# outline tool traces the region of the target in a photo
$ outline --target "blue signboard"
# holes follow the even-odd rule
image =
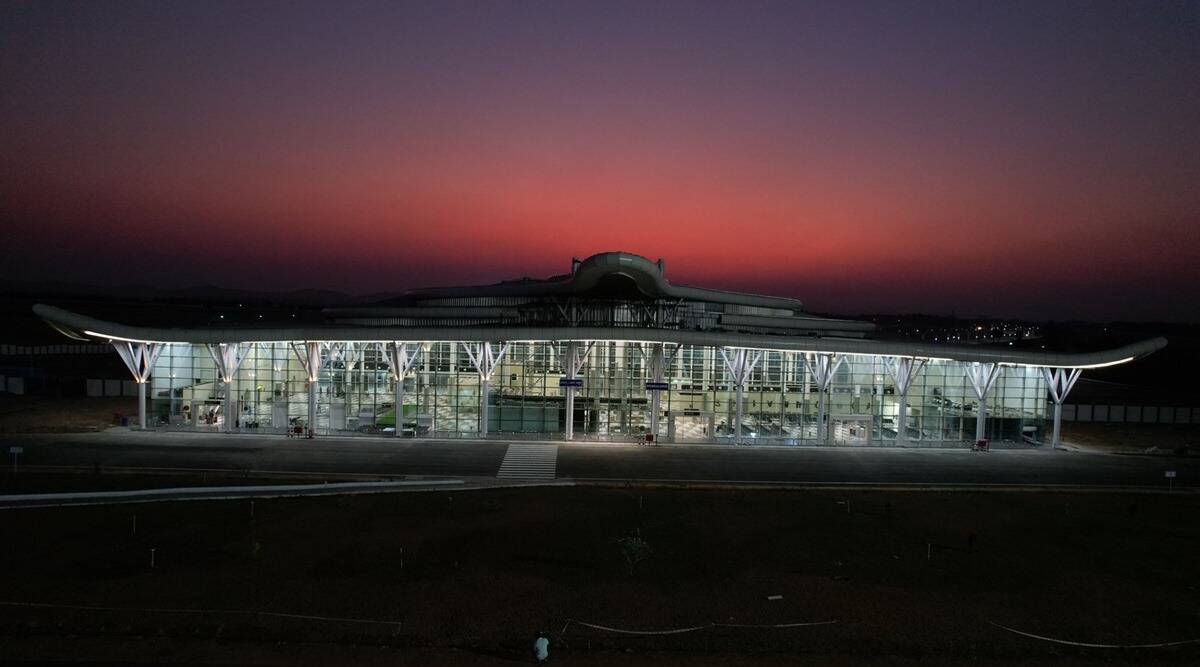
[[[670,386],[668,382],[645,382],[645,389],[649,391],[658,391],[669,390]]]
[[[567,378],[563,377],[565,378],[560,378],[559,383],[559,387],[570,387],[579,388],[583,386],[583,379],[579,378]]]

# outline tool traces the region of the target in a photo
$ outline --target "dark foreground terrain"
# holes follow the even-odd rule
[[[1200,638],[1200,496],[1098,493],[753,491],[564,487],[257,501],[223,501],[0,511],[0,659],[221,664],[499,664],[525,660],[535,631],[552,632],[554,660],[569,664],[781,664],[803,659],[832,664],[1200,663],[1200,644],[1144,649],[1084,648],[1022,637],[992,624],[1076,642],[1129,645]],[[703,628],[678,634],[630,635],[593,628],[578,622],[636,631]],[[822,621],[837,623],[799,627],[745,627]]]

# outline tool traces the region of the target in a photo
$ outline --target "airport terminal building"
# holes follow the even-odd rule
[[[318,325],[193,328],[130,326],[39,304],[35,313],[70,338],[111,343],[140,387],[140,428],[299,433],[319,436],[362,433],[406,437],[488,437],[597,441],[728,442],[791,445],[959,445],[980,439],[1056,443],[1059,407],[1083,370],[1133,361],[1166,345],[1160,337],[1109,351],[1077,354],[873,339],[872,323],[811,316],[797,300],[676,285],[667,280],[664,262],[615,251],[573,261],[569,273],[541,280],[525,279],[484,286],[425,289],[367,307],[326,308]]]

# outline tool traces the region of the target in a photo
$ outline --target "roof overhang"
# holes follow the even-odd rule
[[[113,341],[200,344],[240,342],[335,341],[377,342],[566,341],[572,340],[659,343],[757,349],[776,351],[842,354],[856,356],[895,356],[934,360],[993,363],[1012,366],[1093,369],[1125,363],[1153,353],[1166,346],[1167,340],[1161,336],[1113,349],[1086,353],[1072,353],[995,349],[958,345],[932,345],[927,343],[835,338],[787,337],[745,333],[606,327],[457,327],[318,326],[275,328],[159,328],[132,326],[97,319],[39,303],[33,311],[56,329],[66,334],[93,340]]]

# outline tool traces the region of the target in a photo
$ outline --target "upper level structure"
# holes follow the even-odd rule
[[[673,284],[666,277],[664,260],[653,261],[627,252],[606,252],[581,260],[573,259],[570,273],[539,279],[526,278],[489,285],[419,289],[375,306],[325,309],[326,318],[338,324],[370,326],[421,327],[503,326],[508,327],[625,327],[714,332],[735,332],[789,336],[829,336],[861,338],[875,329],[872,323],[819,317],[805,313],[800,301],[788,298],[724,291]]]

